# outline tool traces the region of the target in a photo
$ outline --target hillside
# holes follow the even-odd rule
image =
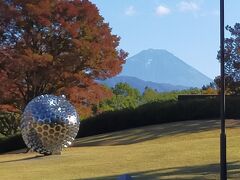
[[[209,84],[212,80],[208,77],[186,63],[166,50],[148,49],[141,52],[129,58],[126,63],[123,67],[123,70],[120,76],[128,76],[135,77],[142,80],[147,81],[158,83],[164,83],[174,85],[179,85],[187,87],[201,87],[204,85]]]
[[[137,89],[142,93],[143,93],[146,87],[156,90],[159,92],[166,92],[180,90],[189,89],[189,87],[177,85],[173,85],[165,83],[155,83],[150,81],[146,81],[139,79],[135,77],[125,76],[117,76],[100,82],[108,86],[109,87],[114,87],[117,83],[124,82],[122,83],[127,83],[132,87]]]
[[[100,180],[114,179],[121,174],[129,173],[135,179],[145,180],[150,179],[169,179],[173,180],[178,179],[186,180],[195,179],[219,179],[219,120],[206,120],[204,121],[190,121],[166,124],[143,127],[129,130],[78,139],[75,143],[75,147],[69,148],[64,150],[61,156],[42,156],[35,153],[21,154],[10,154],[0,155],[0,169],[1,179],[8,180],[19,179],[17,180],[44,179],[69,179]],[[240,136],[239,132],[240,128],[240,122],[235,120],[228,120],[226,124],[227,125],[228,165],[228,179],[240,179],[240,165],[239,158]]]

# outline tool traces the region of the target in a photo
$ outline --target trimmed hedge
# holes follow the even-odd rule
[[[20,134],[18,134],[14,136],[11,136],[2,140],[0,140],[0,153],[8,152],[11,151],[21,149],[26,147],[26,146]]]
[[[220,117],[220,103],[219,99],[199,99],[197,100],[177,101],[160,102],[156,102],[148,104],[143,105],[135,109],[126,109],[118,111],[110,112],[106,112],[99,115],[82,121],[80,127],[77,137],[82,137],[94,135],[104,133],[116,131],[148,125],[190,120],[209,119],[216,119]],[[0,141],[0,153],[6,152],[12,150],[16,150],[25,147],[24,143],[20,135],[18,135],[4,140]],[[237,99],[230,98],[232,99],[227,99],[226,106],[226,118],[240,118],[240,101]]]
[[[159,124],[180,121],[194,120],[203,119],[208,119],[219,118],[220,114],[219,101],[210,99],[208,100],[193,100],[195,101],[177,102],[173,101],[161,103],[157,102],[152,103],[143,105],[135,109],[126,109],[118,111],[110,112],[106,112],[99,115],[85,120],[81,124],[80,129],[77,137],[81,137],[93,135],[103,133],[117,131],[125,129],[154,124]],[[231,108],[231,111],[234,115],[237,114]]]

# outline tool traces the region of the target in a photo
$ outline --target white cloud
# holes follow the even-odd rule
[[[156,8],[156,13],[158,16],[162,16],[167,15],[171,13],[171,10],[167,7],[160,5]]]
[[[200,10],[200,6],[196,3],[192,1],[181,1],[178,6],[179,10],[182,12],[195,12],[199,10]]]
[[[125,14],[125,15],[130,16],[134,15],[135,13],[136,15],[136,11],[134,7],[135,6],[130,6],[126,9]]]

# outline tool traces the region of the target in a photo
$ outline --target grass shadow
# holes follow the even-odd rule
[[[33,157],[28,157],[20,159],[17,159],[5,161],[0,161],[0,164],[3,163],[16,162],[21,161],[25,161],[29,160],[42,158],[46,156],[43,155],[37,155]]]
[[[197,133],[220,128],[220,120],[203,120],[195,121],[176,122],[167,124],[155,125],[143,127],[139,127],[135,129],[121,131],[119,132],[115,132],[107,134],[101,134],[99,135],[76,139],[73,146],[77,147],[90,146],[113,145],[124,145],[137,143],[155,139],[166,136],[177,135],[185,135],[191,133]],[[226,123],[229,128],[233,128],[240,127],[240,121],[236,120],[227,120]]]
[[[177,180],[175,179],[182,180],[204,180],[215,179],[219,179],[220,165],[218,164],[209,164],[207,165],[196,166],[182,167],[169,168],[163,169],[159,169],[147,171],[138,172],[130,173],[129,174],[133,179],[146,180],[154,180],[158,179],[165,180]],[[236,161],[228,163],[228,179],[240,179],[240,162]],[[95,178],[97,177],[85,179],[88,180],[115,180],[121,175],[118,175],[114,176],[110,176]]]

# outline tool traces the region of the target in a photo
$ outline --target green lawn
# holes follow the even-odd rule
[[[19,179],[32,180],[41,179],[83,179],[87,180],[102,179],[115,179],[119,174],[130,173],[134,179],[170,179],[174,180],[178,179],[183,180],[192,179],[196,180],[213,179],[219,179],[219,120],[208,120],[206,121],[191,121],[144,127],[130,130],[79,139],[75,143],[75,147],[69,148],[64,150],[61,156],[48,156],[44,157],[35,153],[19,154],[14,153],[10,154],[0,155],[0,179],[9,180]],[[227,120],[227,137],[228,171],[229,179],[240,179],[240,121],[232,120]]]

